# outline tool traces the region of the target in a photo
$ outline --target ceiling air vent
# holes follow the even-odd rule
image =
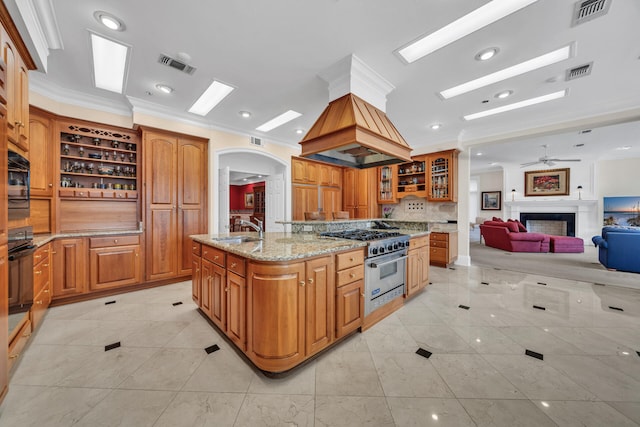
[[[178,70],[187,74],[191,75],[195,72],[196,68],[185,63],[179,60],[172,58],[169,56],[161,53],[158,62],[162,64]]]
[[[612,0],[588,0],[579,2],[576,3],[573,17],[572,26],[575,26],[607,14]]]
[[[590,74],[593,67],[593,62],[589,62],[591,63],[586,64],[566,70],[566,75],[565,80],[567,81],[587,76]]]
[[[261,138],[251,137],[250,141],[251,143],[252,144],[258,146],[263,146],[264,144]]]

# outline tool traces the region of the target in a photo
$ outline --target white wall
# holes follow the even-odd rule
[[[504,186],[504,180],[503,171],[494,171],[472,176],[478,181],[478,190],[476,199],[469,202],[474,203],[477,207],[477,212],[479,217],[487,218],[491,218],[494,216],[502,218],[503,214],[504,201],[511,198],[510,189],[507,194]],[[502,201],[500,210],[481,210],[481,202],[482,192],[489,192],[491,191],[502,191]],[[475,217],[470,219],[475,221]]]

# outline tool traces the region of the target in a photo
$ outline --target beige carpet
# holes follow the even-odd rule
[[[564,279],[593,283],[629,287],[640,289],[640,274],[614,271],[607,270],[599,263],[597,249],[591,245],[585,246],[585,252],[581,254],[551,253],[533,253],[509,252],[485,246],[477,242],[471,242],[470,247],[471,264],[475,265],[527,273],[537,274]]]

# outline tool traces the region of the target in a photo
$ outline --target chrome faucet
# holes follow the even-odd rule
[[[258,221],[258,225],[257,225],[252,222],[241,219],[240,219],[239,223],[241,224],[239,225],[245,225],[250,227],[257,231],[260,238],[263,238],[263,232],[264,234],[263,227],[263,221],[256,219],[257,223]]]

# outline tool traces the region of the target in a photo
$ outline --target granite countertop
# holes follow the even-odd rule
[[[39,247],[56,239],[63,238],[88,237],[96,237],[117,235],[136,234],[142,234],[142,230],[111,230],[107,231],[93,231],[73,232],[54,234],[35,234],[33,240],[33,244]]]
[[[366,246],[367,242],[363,242],[327,237],[321,237],[314,234],[307,234],[280,232],[265,232],[263,240],[238,243],[226,243],[215,239],[244,235],[257,238],[257,232],[246,233],[237,232],[233,233],[193,235],[189,237],[196,241],[214,247],[251,259],[262,261],[287,261],[307,258]]]
[[[367,242],[320,236],[315,234],[280,232],[265,232],[263,240],[238,243],[226,243],[217,239],[238,236],[249,236],[257,239],[257,233],[235,232],[235,233],[191,235],[192,240],[247,258],[262,261],[285,261],[301,259],[368,246]],[[414,237],[428,235],[430,231],[422,230],[401,230],[393,230]]]

